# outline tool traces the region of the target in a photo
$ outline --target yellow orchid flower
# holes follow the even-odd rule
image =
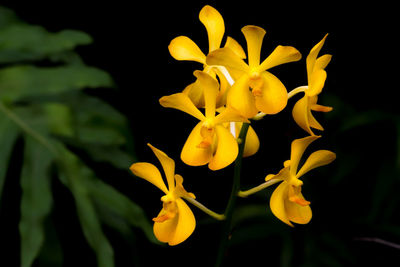
[[[132,164],[130,168],[133,174],[146,180],[154,185],[166,194],[160,199],[163,203],[163,207],[157,217],[153,218],[154,223],[153,230],[156,237],[159,241],[166,243],[172,246],[180,243],[186,240],[193,232],[196,225],[196,221],[192,211],[184,201],[182,198],[185,197],[194,199],[195,198],[194,194],[187,192],[183,187],[183,178],[179,174],[175,174],[175,164],[174,160],[170,158],[163,152],[150,144],[148,144],[160,162],[164,170],[168,186],[168,189],[165,184],[159,170],[153,164],[145,162],[140,162]]]
[[[195,75],[204,91],[205,105],[205,115],[197,108],[186,94],[180,93],[162,97],[159,102],[163,107],[174,108],[189,114],[201,121],[193,128],[181,152],[181,158],[184,163],[193,166],[200,166],[208,163],[208,167],[212,170],[219,170],[229,165],[235,160],[238,153],[238,145],[234,137],[228,129],[224,127],[224,123],[237,121],[248,122],[246,118],[242,117],[235,109],[227,108],[216,116],[216,97],[218,93],[218,82],[205,72],[199,71],[195,71]]]
[[[203,71],[215,78],[217,74],[221,84],[220,92],[217,96],[217,106],[220,106],[224,104],[226,99],[225,92],[229,88],[232,81],[228,81],[226,77],[226,72],[219,67],[206,65],[206,56],[197,45],[197,44],[188,37],[184,36],[178,36],[172,40],[168,47],[171,56],[177,60],[195,61],[201,63],[203,66]],[[223,18],[219,12],[214,8],[206,4],[201,10],[199,14],[199,19],[205,27],[207,31],[209,44],[209,53],[219,48],[221,44],[225,31],[225,27]],[[204,100],[202,88],[196,80],[195,82],[186,87],[183,92],[187,94],[194,104],[198,107],[204,107]],[[225,45],[231,49],[241,58],[245,58],[246,56],[242,47],[232,38],[228,36]]]
[[[323,106],[317,104],[318,97],[324,86],[327,75],[324,69],[329,63],[332,56],[327,54],[317,58],[328,34],[326,34],[322,40],[312,48],[306,60],[307,72],[308,86],[304,87],[301,87],[301,91],[304,91],[304,97],[297,101],[292,110],[292,115],[296,123],[303,129],[311,135],[314,135],[312,128],[323,131],[323,128],[314,117],[311,112],[312,111],[328,112],[332,110],[332,107]]]
[[[279,112],[286,106],[288,98],[286,88],[278,78],[266,70],[275,66],[291,62],[300,60],[301,56],[300,52],[292,46],[278,46],[260,65],[260,55],[263,39],[265,34],[265,30],[256,26],[249,25],[242,28],[242,32],[244,35],[247,43],[248,57],[248,64],[245,63],[237,54],[227,47],[218,49],[210,53],[207,57],[206,62],[210,65],[221,65],[227,68],[229,72],[234,76],[235,82],[229,90],[227,94],[227,105],[232,107],[241,112],[242,115],[248,118],[252,118],[260,111],[266,114],[275,114]],[[249,88],[253,89],[250,92]]]
[[[301,158],[306,148],[314,141],[321,136],[309,136],[304,138],[294,140],[291,145],[291,155],[290,160],[284,162],[284,168],[276,175],[271,174],[266,177],[265,181],[278,180],[282,181],[278,187],[274,191],[270,199],[270,205],[272,213],[279,219],[285,223],[293,227],[292,222],[300,224],[306,224],[311,220],[312,214],[309,201],[305,200],[301,192],[301,188],[303,183],[299,178],[311,170],[318,167],[326,165],[332,162],[336,157],[335,153],[327,150],[319,150],[311,154],[307,159],[298,172],[298,166]]]

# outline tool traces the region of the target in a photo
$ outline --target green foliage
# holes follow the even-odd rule
[[[43,262],[61,263],[60,247],[53,227],[48,219],[53,207],[53,200],[58,197],[52,193],[52,183],[56,178],[70,191],[84,236],[96,255],[98,266],[114,266],[114,254],[112,246],[102,228],[103,223],[125,235],[134,235],[132,227],[143,231],[150,241],[156,243],[151,227],[142,209],[127,197],[96,177],[96,171],[91,169],[75,151],[76,147],[90,156],[93,161],[105,162],[117,168],[127,169],[134,160],[126,150],[127,137],[123,134],[129,132],[124,116],[108,104],[99,99],[85,94],[84,88],[109,88],[113,86],[113,80],[107,72],[84,64],[78,55],[74,51],[75,46],[91,44],[91,37],[82,32],[71,30],[52,33],[39,26],[32,26],[20,21],[11,10],[0,7],[0,96],[0,183],[0,198],[7,175],[7,167],[18,139],[23,140],[23,160],[20,181],[22,193],[19,229],[21,241],[21,267],[32,266],[36,258],[50,256],[47,252],[42,252],[43,247],[49,248],[55,252]],[[55,63],[55,67],[42,67],[33,63],[47,61]],[[45,242],[52,242],[57,245],[49,246]],[[18,177],[8,177],[13,180]]]

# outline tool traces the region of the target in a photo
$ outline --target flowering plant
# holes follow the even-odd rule
[[[207,30],[209,45],[207,56],[189,37],[179,36],[172,40],[168,48],[171,56],[177,60],[195,61],[202,64],[203,69],[194,71],[195,81],[187,86],[183,91],[162,97],[159,101],[163,107],[177,109],[198,119],[198,123],[190,133],[182,149],[180,157],[185,164],[192,166],[207,165],[210,170],[215,171],[222,169],[234,163],[233,185],[230,198],[224,213],[219,215],[196,200],[194,194],[187,192],[183,187],[183,177],[175,173],[175,162],[165,153],[149,144],[164,169],[168,189],[158,169],[154,165],[144,162],[135,162],[130,168],[135,175],[148,181],[157,187],[165,194],[161,199],[163,206],[162,210],[154,219],[154,233],[158,240],[172,245],[176,245],[186,240],[196,228],[196,220],[186,201],[218,220],[224,221],[225,225],[216,266],[221,264],[230,233],[232,217],[237,197],[246,197],[278,183],[270,199],[270,207],[273,214],[281,221],[293,227],[293,223],[306,224],[311,220],[312,214],[309,201],[305,200],[301,192],[303,181],[298,179],[314,168],[329,164],[336,158],[335,153],[327,150],[319,150],[311,154],[302,166],[298,168],[301,159],[307,147],[322,136],[314,133],[312,128],[323,132],[323,128],[312,115],[311,111],[329,112],[332,108],[317,104],[318,96],[322,91],[327,75],[325,70],[331,59],[331,55],[318,56],[325,42],[327,35],[311,49],[306,59],[307,85],[298,87],[288,92],[281,80],[269,71],[272,67],[300,60],[302,56],[298,50],[291,46],[278,46],[261,62],[261,51],[265,30],[258,26],[248,25],[241,29],[247,44],[247,54],[237,41],[228,36],[223,47],[221,45],[225,31],[224,21],[220,13],[213,7],[205,5],[200,12],[199,18]],[[294,106],[292,112],[294,121],[309,135],[292,141],[290,159],[284,162],[284,168],[276,175],[266,173],[265,181],[253,188],[245,191],[240,190],[240,175],[242,157],[255,156],[260,146],[258,135],[250,125],[261,121],[266,116],[272,116],[282,111],[287,106],[288,100],[298,93],[305,94]]]

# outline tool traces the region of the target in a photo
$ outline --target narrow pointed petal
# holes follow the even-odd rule
[[[322,56],[318,58],[317,57],[314,67],[314,69],[325,69],[328,64],[330,63],[332,56],[333,55],[326,54]]]
[[[324,86],[327,76],[327,74],[325,70],[321,69],[315,70],[315,68],[313,72],[310,76],[310,80],[308,82],[308,89],[304,92],[309,96],[315,96],[319,94],[322,90]]]
[[[244,59],[246,58],[246,54],[244,50],[240,44],[234,39],[228,36],[224,47],[227,47],[231,49],[235,54],[239,56],[239,58]]]
[[[301,53],[295,48],[291,46],[284,46],[278,45],[275,49],[261,64],[258,68],[258,71],[261,72],[269,69],[275,66],[276,66],[287,63],[297,61],[301,59]]]
[[[217,96],[219,91],[219,86],[218,81],[206,73],[202,71],[195,71],[194,74],[197,77],[199,85],[202,88],[204,96],[205,106],[205,114],[206,118],[214,118],[215,114]]]
[[[174,237],[177,226],[178,225],[179,217],[177,214],[175,217],[161,222],[154,222],[153,229],[154,234],[159,241],[162,242],[166,243],[170,241]],[[166,212],[163,208],[158,215],[158,217],[162,217],[162,215],[166,213]]]
[[[289,180],[290,176],[290,170],[288,162],[291,162],[289,161],[285,161],[284,168],[281,169],[278,174],[274,175],[275,174],[270,174],[266,176],[265,180],[268,181],[272,179],[285,180]]]
[[[312,153],[308,158],[302,167],[297,174],[296,177],[299,178],[305,174],[306,173],[315,168],[326,165],[330,163],[336,159],[336,154],[330,151],[326,150],[319,150],[317,151]]]
[[[299,162],[304,152],[309,145],[314,141],[320,137],[321,136],[310,136],[294,140],[291,145],[290,169],[290,173],[292,177],[296,175]]]
[[[267,114],[275,114],[281,111],[286,107],[288,98],[287,91],[285,87],[282,83],[277,77],[270,73],[265,71],[261,74],[262,80],[261,86],[258,88],[253,88],[253,93],[255,96],[255,104],[257,109]],[[254,92],[259,91],[259,94]]]
[[[185,36],[178,36],[171,41],[168,47],[171,56],[177,60],[196,61],[200,63],[205,64],[206,57],[204,54],[196,44],[189,38]]]
[[[231,107],[227,107],[219,114],[215,117],[215,121],[214,119],[215,124],[220,124],[228,122],[245,122],[249,123],[250,121],[246,118],[241,115],[237,110]]]
[[[175,176],[175,181],[176,185],[175,192],[177,192],[179,197],[189,197],[194,199],[196,198],[194,194],[192,193],[187,192],[183,186],[183,177],[181,175],[177,174]]]
[[[243,72],[248,72],[249,68],[249,66],[232,50],[228,47],[226,47],[215,50],[208,54],[206,61],[207,65],[219,65],[234,69]]]
[[[199,18],[200,20],[206,28],[208,36],[209,44],[209,52],[213,51],[216,49],[220,48],[221,43],[225,30],[224,22],[223,18],[219,12],[214,8],[206,4],[202,9],[199,14]]]
[[[309,110],[308,115],[309,126],[312,128],[316,129],[320,131],[324,131],[324,129],[322,125],[317,121],[311,112],[311,110]]]
[[[270,201],[270,207],[272,212],[278,219],[292,227],[294,225],[290,222],[286,212],[285,205],[285,201],[288,197],[288,187],[289,185],[284,181],[275,189],[271,196]]]
[[[218,170],[223,168],[229,165],[236,159],[238,152],[238,145],[236,140],[230,132],[230,131],[221,125],[215,126],[217,138],[218,138],[216,150],[215,154],[209,162],[208,167],[212,170]]]
[[[166,176],[168,185],[169,191],[172,191],[175,187],[174,177],[175,175],[175,164],[174,160],[169,157],[162,151],[156,148],[149,143],[147,145],[151,148],[153,152],[156,156],[160,162],[164,170],[165,176]]]
[[[317,129],[321,131],[325,130],[324,129],[320,123],[315,119],[311,111],[312,110],[329,112],[332,108],[318,105],[316,104],[318,100],[318,96],[316,94],[315,96],[309,97],[307,98],[309,99],[308,116],[309,126],[315,129]]]
[[[317,104],[313,104],[315,105],[311,105],[311,110],[321,112],[329,112],[333,110],[333,108],[328,106],[319,105]]]
[[[168,244],[172,246],[177,245],[181,243],[187,239],[193,232],[195,229],[196,225],[196,221],[193,213],[189,207],[183,200],[179,198],[179,199],[176,200],[177,208],[178,206],[177,222],[174,233],[168,242]]]
[[[205,117],[193,103],[187,95],[183,93],[178,93],[162,97],[159,101],[161,105],[162,106],[166,108],[172,108],[180,110],[200,120],[205,120]]]
[[[205,148],[199,148],[198,145],[204,140],[201,134],[202,122],[200,122],[193,129],[185,143],[181,153],[181,158],[184,163],[191,166],[199,166],[207,164],[210,160],[212,156],[213,151],[212,150],[212,146]]]
[[[248,60],[250,68],[252,68],[257,67],[260,63],[260,56],[263,39],[266,33],[266,31],[260,27],[252,25],[249,25],[242,28],[242,32],[246,38],[248,54]]]
[[[291,201],[287,199],[285,199],[285,206],[287,217],[289,220],[295,223],[300,224],[306,224],[311,220],[312,216],[312,211],[309,205],[303,206]],[[304,200],[304,198],[301,193],[299,193],[299,197]]]
[[[304,97],[298,100],[294,106],[292,112],[293,119],[295,120],[296,124],[311,135],[314,135],[310,127],[309,120],[309,97],[305,94]]]
[[[227,105],[232,107],[245,117],[250,118],[254,117],[258,112],[255,104],[255,100],[253,95],[249,89],[249,75],[244,75],[239,79],[235,83],[230,89],[227,96]]]
[[[185,89],[181,92],[187,95],[195,106],[198,108],[203,108],[204,106],[204,96],[202,88],[199,85],[199,83],[196,78],[196,81],[192,83],[185,87]]]
[[[157,187],[166,194],[168,194],[168,190],[166,186],[158,169],[152,164],[144,162],[138,162],[138,163],[131,164],[130,169],[134,175],[144,179],[151,183]]]
[[[311,50],[309,54],[306,59],[307,72],[308,76],[308,77],[312,74],[316,60],[321,49],[324,44],[325,41],[328,34],[326,34],[321,41],[314,46]]]

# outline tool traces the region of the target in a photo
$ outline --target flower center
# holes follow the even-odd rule
[[[295,186],[291,185],[289,188],[288,197],[289,197],[289,201],[296,203],[302,206],[306,206],[310,205],[310,202],[304,199],[304,198],[301,194],[301,186]]]
[[[161,213],[156,217],[152,219],[155,222],[163,222],[170,219],[174,218],[178,212],[178,209],[174,198],[169,194],[164,196],[161,199],[163,203],[163,208]]]
[[[255,80],[260,78],[260,73],[257,71],[253,70],[251,71],[250,72],[250,80]]]
[[[196,146],[199,148],[207,148],[211,145],[212,145],[214,138],[214,131],[215,133],[214,127],[214,123],[212,119],[206,119],[203,124],[201,128],[200,133],[202,137],[202,141]]]

